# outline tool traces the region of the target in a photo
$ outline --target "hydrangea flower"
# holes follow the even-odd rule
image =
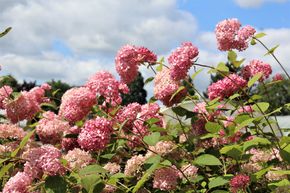
[[[32,183],[33,180],[31,176],[24,172],[17,172],[15,176],[11,177],[5,185],[3,189],[3,193],[29,193],[28,188],[29,190],[29,187]]]
[[[121,166],[120,165],[116,163],[108,162],[107,164],[102,167],[111,173],[109,174],[115,174],[121,171]]]
[[[232,74],[212,84],[208,87],[208,95],[210,100],[212,100],[218,97],[220,97],[220,100],[229,97],[240,90],[241,89],[242,89],[247,85],[247,81],[245,80],[241,77],[235,74]]]
[[[6,85],[0,88],[0,109],[4,109],[4,103],[5,99],[6,99],[12,94],[13,90],[10,86],[6,86]]]
[[[173,167],[165,167],[155,171],[154,175],[153,184],[153,188],[155,188],[165,191],[175,190],[177,185],[177,181],[180,175],[177,169]]]
[[[172,79],[178,81],[184,79],[186,76],[188,71],[193,64],[193,60],[199,53],[198,48],[194,46],[191,42],[185,42],[181,44],[182,45],[175,50],[174,50],[168,58],[168,61],[170,65],[170,74]]]
[[[129,176],[133,176],[138,173],[146,159],[143,155],[136,155],[134,156],[128,160],[125,166],[124,173],[125,175]]]
[[[93,158],[92,157],[89,153],[78,148],[75,148],[75,149],[68,151],[68,153],[62,157],[68,161],[68,167],[75,170],[78,170],[88,165],[93,162]]]
[[[78,136],[79,132],[80,134],[81,129],[79,127],[75,126],[72,127],[68,130],[64,131],[64,136],[62,139],[61,146],[62,144],[62,149],[64,149],[66,151],[73,150],[74,148],[78,148],[79,146],[78,142],[77,141],[77,137],[69,138],[71,137],[66,138],[65,136],[68,135],[74,135]]]
[[[116,69],[121,78],[121,79],[124,83],[128,84],[135,80],[138,74],[138,69],[140,64],[146,62],[150,64],[152,64],[156,62],[157,58],[157,56],[151,51],[146,48],[129,45],[125,45],[119,50],[115,59],[116,67]]]
[[[92,91],[85,87],[80,87],[78,88],[74,88],[67,90],[64,94],[61,99],[61,103],[59,111],[59,115],[64,118],[68,121],[73,123],[82,119],[89,113],[92,107],[96,102],[96,97],[94,93]]]
[[[250,38],[254,35],[256,31],[253,27],[249,26],[246,26],[240,29],[241,25],[241,23],[235,18],[231,19],[227,19],[220,22],[216,25],[215,32],[218,45],[218,49],[222,51],[227,51],[232,49],[236,49],[240,51],[245,50],[248,46],[248,42]]]
[[[101,117],[94,118],[96,119],[86,121],[83,127],[82,128],[80,133],[78,137],[78,142],[81,148],[88,151],[96,151],[103,150],[109,142],[111,138],[111,135],[113,131],[112,124],[112,122],[106,119]]]
[[[240,174],[235,176],[229,181],[231,182],[229,182],[231,190],[233,193],[237,193],[240,190],[245,191],[245,189],[250,183],[250,177],[246,175],[242,174]]]
[[[242,75],[244,79],[249,79],[259,73],[262,73],[262,77],[258,80],[261,82],[268,78],[272,72],[272,70],[271,65],[260,60],[251,60],[248,65],[245,66],[242,70]]]
[[[11,124],[7,124],[3,123],[5,124],[0,124],[0,138],[5,139],[12,139],[20,141],[25,135],[26,134],[25,132],[22,128],[17,126],[18,125]]]
[[[154,87],[154,97],[159,100],[163,102],[163,104],[167,106],[171,106],[176,103],[180,102],[182,98],[186,95],[186,89],[184,89],[182,90],[171,99],[172,95],[178,90],[181,85],[182,84],[178,81],[173,80],[170,75],[170,70],[166,68],[163,68],[162,71],[158,72],[155,77],[154,82],[155,86]]]

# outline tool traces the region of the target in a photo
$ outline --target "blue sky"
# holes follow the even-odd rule
[[[282,3],[272,2],[268,2],[264,3],[257,7],[248,7],[244,8],[240,6],[232,0],[185,0],[179,1],[179,5],[180,9],[186,10],[192,13],[197,19],[200,30],[206,31],[210,31],[214,30],[216,23],[226,18],[232,18],[234,17],[239,18],[240,21],[245,24],[250,24],[261,29],[266,28],[290,28],[290,0]]]

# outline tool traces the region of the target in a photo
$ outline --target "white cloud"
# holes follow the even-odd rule
[[[268,2],[277,3],[283,3],[289,1],[287,0],[234,0],[236,4],[243,8],[254,8],[262,6],[265,3],[270,3]]]

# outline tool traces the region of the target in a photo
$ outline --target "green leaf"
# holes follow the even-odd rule
[[[202,72],[203,68],[198,70],[191,76],[192,80],[194,80],[197,75],[201,72]]]
[[[105,185],[98,175],[90,174],[92,175],[89,175],[82,177],[81,182],[83,187],[86,191],[88,193],[98,193],[102,192],[102,191],[105,186]]]
[[[144,85],[145,85],[153,81],[154,79],[154,77],[150,77],[146,79],[144,83]]]
[[[106,159],[110,159],[116,154],[104,154],[106,155],[102,155],[101,157]]]
[[[34,133],[36,131],[34,130],[33,130],[28,133],[26,135],[22,140],[19,145],[18,148],[11,153],[11,157],[15,157],[20,150],[26,145],[28,141]]]
[[[283,180],[276,182],[270,183],[267,185],[271,188],[274,188],[284,186],[290,186],[290,183],[288,179],[283,179]]]
[[[163,65],[161,62],[156,68],[156,71],[160,72],[161,70],[162,72]]]
[[[151,146],[153,146],[159,141],[160,137],[161,136],[159,132],[155,132],[151,134],[147,136],[146,136],[143,138],[144,142]]]
[[[251,180],[255,182],[257,181],[266,173],[273,167],[271,166],[268,167],[263,169],[258,171],[259,172],[254,173],[251,177]]]
[[[226,63],[220,62],[216,68],[218,71],[225,72],[229,72],[229,68],[224,64]]]
[[[242,148],[238,145],[227,145],[229,146],[224,146],[221,150],[220,148],[220,153],[223,154],[229,155],[228,156],[233,158],[237,160],[239,160],[242,154]]]
[[[256,43],[255,39],[251,39],[251,40],[250,44],[253,45],[257,44]]]
[[[142,177],[137,183],[132,191],[134,193],[138,191],[145,183],[150,177],[153,173],[158,167],[161,160],[161,157],[159,156],[154,156],[155,158],[154,157],[154,162],[146,171],[143,175]]]
[[[49,103],[41,103],[41,107],[50,107],[54,109],[55,110],[59,109],[58,108],[55,104]]]
[[[203,166],[208,165],[222,165],[222,164],[219,159],[212,155],[208,154],[204,154],[202,155],[197,157],[194,161],[195,164]]]
[[[264,113],[269,107],[270,106],[269,103],[265,102],[261,102],[254,104],[252,107],[254,111],[260,112]]]
[[[238,60],[233,62],[234,67],[239,68],[237,67],[241,67],[240,66],[245,60],[245,58],[242,59],[238,61]]]
[[[229,52],[228,50],[228,60],[232,63],[236,61],[237,57],[237,55],[234,51],[230,50]]]
[[[208,121],[205,125],[206,130],[211,133],[216,133],[222,129],[222,126],[218,123]]]
[[[215,178],[211,180],[210,181],[208,185],[210,190],[211,189],[219,186],[222,186],[228,183],[230,181],[228,180],[223,178],[223,177],[220,176]]]
[[[290,147],[289,143],[286,147],[281,150],[280,151],[280,155],[284,161],[288,162],[289,165],[290,163]]]
[[[212,191],[212,193],[230,193],[228,191],[222,190],[216,190]]]
[[[278,45],[275,46],[268,51],[265,55],[265,56],[271,54],[273,54],[275,50],[280,46]]]
[[[254,37],[258,39],[258,38],[262,38],[262,37],[266,36],[266,34],[262,32],[257,34],[254,36]]]
[[[255,82],[259,80],[262,76],[264,74],[260,73],[258,73],[255,75],[249,80],[247,85],[249,86],[247,87],[252,87],[250,86],[254,85]]]
[[[184,86],[180,86],[177,91],[176,90],[172,96],[171,95],[170,101],[181,91],[185,89],[185,87]]]
[[[244,142],[243,147],[243,151],[247,151],[250,148],[254,146],[263,145],[268,145],[272,144],[268,139],[259,137],[254,137],[253,139],[248,141]]]
[[[67,192],[67,185],[68,185],[66,181],[65,181],[63,177],[59,176],[48,176],[45,180],[45,192],[50,193],[62,193]]]
[[[13,27],[8,27],[8,28],[4,30],[4,31],[0,33],[0,38],[4,36],[9,33],[9,32],[12,28]]]
[[[109,172],[102,167],[102,166],[96,164],[94,165],[90,165],[83,168],[79,171],[79,175],[82,176],[94,174],[104,174]]]
[[[12,163],[10,163],[6,165],[1,168],[0,173],[0,179],[2,179],[2,178],[6,173],[7,172],[8,172],[10,168],[15,164]]]

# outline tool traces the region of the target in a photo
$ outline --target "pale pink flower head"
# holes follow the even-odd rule
[[[190,68],[193,64],[193,60],[199,53],[198,48],[194,46],[191,42],[185,42],[181,44],[182,45],[175,50],[174,50],[168,58],[168,61],[170,65],[170,74],[172,79],[177,81],[180,80],[184,79],[187,75],[187,73]]]
[[[7,124],[3,123],[5,124],[0,124],[0,138],[5,139],[13,139],[19,141],[24,137],[26,133],[25,132],[22,128],[17,126],[18,125],[11,124]]]
[[[154,80],[154,85],[155,83],[154,90],[154,97],[159,100],[163,102],[163,104],[167,106],[171,106],[181,101],[182,99],[186,94],[186,89],[184,89],[182,90],[171,99],[172,95],[176,92],[181,85],[181,83],[172,79],[171,78],[170,74],[170,70],[166,68],[163,68],[162,71],[158,72]]]
[[[128,160],[127,161],[126,166],[125,164],[124,174],[127,176],[133,176],[137,174],[141,169],[141,167],[144,163],[146,159],[143,155],[136,155],[134,156]]]
[[[43,113],[43,118],[39,121],[37,126],[36,127],[36,132],[43,143],[55,144],[60,142],[63,136],[63,133],[69,130],[70,128],[69,122],[62,120],[61,119],[61,118],[52,112],[50,111]]]
[[[279,73],[275,74],[273,77],[273,81],[280,81],[284,80],[284,77]]]
[[[126,122],[124,126],[122,127],[126,130],[127,129],[131,129],[133,127],[133,123],[136,119],[138,114],[141,110],[141,105],[138,103],[131,103],[126,106],[121,108],[118,112],[114,120],[120,124],[124,124],[122,123]]]
[[[254,111],[251,105],[248,105],[240,107],[237,111],[239,113],[250,113],[254,112]]]
[[[245,191],[245,189],[250,183],[250,177],[246,175],[242,174],[239,174],[232,178],[230,182],[229,182],[231,190],[233,193],[237,193],[240,190]]]
[[[85,86],[88,88],[98,97],[102,96],[105,100],[103,104],[101,105],[106,106],[106,104],[110,104],[112,106],[116,106],[122,103],[121,93],[127,94],[129,90],[127,86],[127,85],[124,84],[116,80],[112,74],[106,71],[100,71],[102,72],[98,72],[90,78],[87,82]]]
[[[113,162],[109,162],[102,167],[107,170],[107,172],[108,170],[110,174],[115,174],[121,171],[121,166],[118,164]]]
[[[218,97],[220,97],[220,100],[229,97],[240,90],[241,89],[242,89],[247,85],[247,81],[245,80],[241,77],[235,74],[232,74],[212,84],[208,87],[208,95],[210,100],[212,100]]]
[[[184,164],[181,168],[182,171],[186,177],[191,178],[195,178],[197,176],[198,168],[196,166],[189,164],[185,165]],[[181,176],[179,177],[183,178],[185,177],[181,174]]]
[[[78,170],[88,165],[93,162],[93,158],[92,157],[89,153],[78,148],[75,148],[75,149],[68,151],[68,153],[62,157],[68,161],[68,167],[75,170]]]
[[[43,145],[43,146],[36,148],[29,149],[28,151],[23,154],[23,159],[27,160],[27,161],[24,166],[24,171],[28,174],[34,178],[40,177],[41,173],[45,173],[49,175],[53,175],[64,174],[65,170],[60,161],[61,157],[61,153],[58,149],[51,145]]]
[[[121,78],[121,79],[124,83],[128,84],[135,80],[138,74],[138,69],[140,64],[146,62],[150,63],[148,64],[155,63],[157,59],[157,56],[151,51],[146,48],[129,45],[124,45],[118,52],[115,59],[116,69]]]
[[[25,91],[23,91],[19,96],[12,100],[13,99],[6,100],[5,102],[5,106],[7,117],[12,123],[16,123],[23,120],[28,119],[28,120],[32,119],[35,115],[36,113],[40,111],[40,103],[36,100],[37,98],[36,97],[32,97],[31,94]]]
[[[227,51],[232,49],[236,49],[240,51],[245,50],[248,46],[248,42],[250,38],[254,35],[256,31],[253,27],[249,26],[244,26],[244,27],[240,29],[241,25],[241,23],[235,18],[231,19],[227,19],[220,22],[216,25],[216,27],[215,31],[218,47],[219,50],[223,51]]]
[[[258,80],[261,82],[268,78],[272,72],[272,70],[271,65],[260,60],[251,60],[248,65],[245,66],[242,70],[242,75],[244,79],[249,79],[259,73],[262,73],[262,77]]]
[[[96,97],[94,93],[92,91],[85,87],[80,87],[78,88],[73,88],[66,91],[62,97],[59,111],[59,115],[64,118],[68,121],[72,123],[83,119],[90,111],[92,107],[96,102]]]
[[[51,89],[51,86],[47,83],[45,83],[41,85],[41,88],[47,91]]]
[[[3,189],[3,193],[29,193],[28,188],[29,190],[30,185],[31,185],[33,180],[31,176],[30,176],[24,172],[17,172],[15,176],[11,177],[5,185]]]
[[[4,109],[4,100],[6,99],[12,94],[13,90],[10,86],[6,86],[6,85],[0,88],[0,109]]]
[[[175,190],[177,185],[177,181],[180,176],[180,175],[177,169],[173,167],[165,167],[155,171],[154,175],[153,184],[153,188],[159,189],[163,191],[166,191]]]
[[[112,124],[112,122],[106,119],[101,117],[94,118],[96,119],[86,121],[83,127],[82,128],[80,133],[78,137],[78,142],[81,148],[88,151],[96,151],[103,150],[109,142],[111,138],[111,135],[113,131]]]

